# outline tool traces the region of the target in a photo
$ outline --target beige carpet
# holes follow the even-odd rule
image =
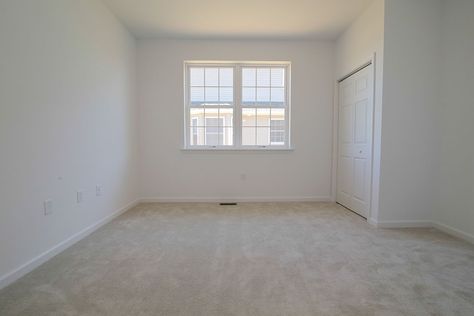
[[[474,315],[474,246],[431,229],[382,230],[370,227],[363,219],[335,204],[313,203],[266,204],[253,203],[226,207],[209,204],[143,204],[131,210],[0,292],[0,315],[128,315],[299,315]]]

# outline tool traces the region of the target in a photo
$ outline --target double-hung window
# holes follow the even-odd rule
[[[289,88],[290,66],[289,62],[269,63],[261,63],[257,62],[245,63],[225,62],[219,63],[185,62],[185,148],[190,149],[286,149],[290,147],[290,109]]]

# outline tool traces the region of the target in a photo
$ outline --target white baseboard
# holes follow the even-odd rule
[[[420,228],[433,227],[433,226],[432,222],[428,221],[417,220],[409,221],[377,221],[373,219],[369,219],[368,222],[372,225],[378,228]]]
[[[140,200],[135,200],[95,223],[89,226],[53,247],[39,255],[10,272],[5,275],[0,277],[0,289],[1,289],[7,286],[33,270],[50,259],[79,241],[125,212],[138,204]]]
[[[435,228],[447,234],[458,238],[466,241],[470,243],[474,244],[474,235],[466,233],[460,230],[444,224],[438,222],[426,221],[382,221],[380,222],[370,218],[368,220],[369,224],[378,228]]]
[[[371,226],[378,227],[378,223],[376,219],[370,218],[368,218],[367,221]]]
[[[139,199],[140,203],[207,203],[232,202],[300,202],[334,202],[330,196],[320,196],[298,197],[291,196],[287,197],[283,196],[273,196],[271,197],[148,197]]]
[[[433,227],[445,233],[464,240],[473,244],[474,244],[474,235],[469,234],[464,232],[460,230],[444,224],[442,224],[438,222],[433,222]]]

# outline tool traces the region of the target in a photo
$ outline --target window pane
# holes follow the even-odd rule
[[[207,127],[206,130],[205,144],[211,146],[217,146],[218,144],[218,134],[213,132],[209,132]]]
[[[220,68],[219,71],[219,85],[222,86],[232,87],[233,85],[233,68]]]
[[[256,109],[252,108],[243,108],[242,111],[242,126],[252,126],[252,127],[256,126]]]
[[[218,68],[205,68],[205,86],[218,86]]]
[[[270,88],[257,88],[257,102],[263,102],[268,103],[270,100]]]
[[[257,71],[257,86],[264,87],[269,87],[270,85],[270,69],[268,68],[258,68]]]
[[[193,126],[204,126],[204,109],[202,108],[197,109],[195,108],[191,108],[190,111],[190,116],[191,122]]]
[[[223,121],[216,117],[207,117],[206,115],[205,123],[206,121],[205,134],[205,141],[206,145],[213,146],[214,146],[218,145],[219,141],[219,137],[222,137],[223,131],[223,126],[222,128]]]
[[[194,146],[199,145],[205,145],[204,140],[204,127],[197,127],[191,126],[190,129],[190,144]]]
[[[221,121],[222,125],[222,126],[231,127],[233,126],[233,109],[231,108],[220,108],[219,111],[219,117]]]
[[[285,120],[285,109],[280,108],[274,109],[276,108],[272,108],[271,111],[271,119],[274,120]]]
[[[272,105],[279,106],[277,105],[283,106],[285,101],[284,90],[284,88],[271,88],[271,97]]]
[[[207,118],[206,116],[206,127],[209,127],[211,131],[217,133],[217,127],[219,124],[219,120],[216,116],[216,118]],[[213,129],[214,128],[216,129]]]
[[[270,144],[270,127],[257,127],[257,138],[256,136],[257,141],[257,145],[265,145],[265,146]]]
[[[209,87],[211,88],[206,87],[205,90],[205,101],[208,102],[217,102],[218,100],[218,88],[216,87]]]
[[[190,86],[204,86],[204,68],[190,68]]]
[[[193,133],[195,132],[197,127],[199,126],[198,123],[198,118],[192,118],[191,121],[191,126]]]
[[[285,78],[284,73],[284,68],[272,68],[271,71],[271,86],[274,87],[284,87]]]
[[[220,101],[223,102],[228,102],[229,104],[233,102],[233,88],[221,88],[219,89],[219,93]]]
[[[274,120],[272,119],[270,123],[271,131],[284,131],[285,125],[285,121],[283,120]]]
[[[205,117],[206,121],[205,123],[207,123],[207,119],[210,118],[218,119],[218,108],[206,108],[205,111]],[[205,125],[207,124],[203,124]]]
[[[242,145],[249,146],[256,145],[256,128],[254,127],[243,127],[242,130]]]
[[[257,126],[262,126],[269,127],[270,125],[270,108],[258,108],[257,111]]]
[[[192,87],[190,92],[190,96],[191,102],[200,102],[204,101],[204,88],[196,88]]]
[[[284,145],[285,141],[285,121],[283,120],[276,120],[272,119],[270,123],[271,124],[270,129],[270,143],[273,145]]]
[[[242,102],[245,103],[254,103],[256,100],[256,89],[254,88],[243,88],[242,93]]]
[[[283,131],[281,132],[277,132],[271,131],[270,140],[270,144],[273,145],[284,145],[285,143],[285,132]]]
[[[207,135],[213,134],[217,134],[219,133],[221,128],[217,127],[219,126],[208,125],[207,127],[206,125],[206,131]]]
[[[224,127],[226,128],[222,128],[222,133],[219,134],[219,145],[224,146],[232,146],[233,144],[233,131],[232,127]]]
[[[247,86],[254,87],[256,84],[256,68],[242,68],[242,86]]]

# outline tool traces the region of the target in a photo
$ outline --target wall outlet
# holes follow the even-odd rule
[[[83,201],[83,191],[77,191],[77,203],[82,203]]]
[[[49,215],[53,213],[53,201],[49,199],[44,201],[44,214],[45,216]]]
[[[101,196],[102,194],[102,186],[98,185],[96,185],[96,196]]]

